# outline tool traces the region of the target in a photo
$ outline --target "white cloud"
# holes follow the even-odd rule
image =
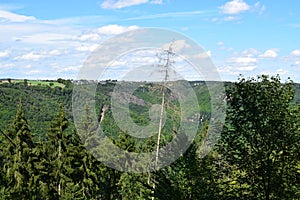
[[[254,57],[249,55],[250,56],[241,56],[228,59],[227,62],[230,63],[230,66],[226,66],[225,69],[231,73],[229,74],[238,74],[242,72],[248,72],[252,71],[257,68],[258,59]],[[230,73],[229,72],[225,72],[228,73]]]
[[[225,14],[238,14],[242,12],[244,12],[250,10],[251,7],[245,2],[242,0],[232,0],[232,1],[225,3],[226,4],[220,7],[221,11]]]
[[[59,50],[55,49],[51,51],[48,53],[50,56],[58,56],[62,54]]]
[[[62,52],[60,50],[56,49],[52,50],[48,52],[44,51],[39,52],[33,51],[27,53],[20,56],[15,57],[14,60],[25,61],[37,61],[43,58],[46,58],[52,56],[57,56],[62,55]],[[28,64],[27,66],[29,66]]]
[[[240,72],[239,72],[232,66],[221,66],[217,68],[217,69],[219,73],[224,73],[228,74],[233,75],[235,76],[240,74]]]
[[[29,70],[31,71],[26,71],[25,74],[27,75],[38,74],[42,72],[41,70]]]
[[[97,31],[98,33],[108,35],[114,35],[123,33],[127,31],[135,30],[139,28],[138,26],[129,26],[129,27],[117,25],[115,24],[111,24],[113,25],[109,25],[98,28]]]
[[[219,20],[220,19],[215,17],[210,20],[213,22],[218,22]]]
[[[216,44],[219,46],[224,46],[224,42],[220,41]]]
[[[266,50],[263,54],[259,55],[259,57],[264,58],[274,58],[278,57],[278,51],[280,50],[276,49],[268,49],[270,50]]]
[[[0,51],[0,58],[4,58],[9,56],[10,52],[7,50],[5,51]]]
[[[18,22],[22,22],[35,20],[36,18],[32,16],[28,16],[16,14],[8,11],[0,10],[0,22],[3,21]]]
[[[274,75],[279,74],[280,76],[288,74],[289,71],[287,70],[282,69],[278,69],[274,71],[266,70],[268,71],[262,71],[261,74],[263,74]]]
[[[101,5],[102,8],[105,9],[121,9],[127,7],[135,6],[137,5],[149,3],[152,4],[163,4],[163,0],[130,0],[104,0]]]
[[[77,47],[76,50],[79,51],[87,51],[91,52],[97,49],[99,46],[98,44],[92,44],[88,45],[82,45]]]
[[[252,57],[248,56],[244,57],[238,57],[229,59],[228,62],[237,64],[242,65],[248,65],[253,64],[258,62],[257,58]]]
[[[149,2],[152,4],[163,4],[163,0],[153,0]]]
[[[35,34],[31,33],[30,35],[26,35],[19,37],[15,38],[15,40],[22,42],[36,44],[54,44],[67,42],[67,41],[72,39],[73,37],[72,35],[56,33],[54,31],[56,30],[50,30],[54,32],[34,33]]]
[[[258,67],[255,65],[250,65],[248,66],[239,67],[238,70],[243,71],[252,71]]]
[[[37,61],[42,58],[46,56],[43,54],[38,53],[31,51],[33,52],[30,52],[21,56],[14,58],[16,60],[26,60]]]
[[[29,64],[24,67],[24,68],[29,69],[33,67],[31,66],[33,65]]]
[[[190,48],[190,45],[185,42],[187,41],[183,40],[178,40],[171,42],[163,45],[162,48],[162,49],[167,50],[171,47],[173,51],[177,53],[183,50],[183,49]]]
[[[230,15],[232,16],[227,16],[219,18],[212,18],[211,20],[212,22],[216,22],[220,23],[223,22],[236,21],[240,21],[241,19],[242,18],[238,16],[234,16]]]
[[[277,69],[276,72],[277,73],[280,75],[284,75],[288,74],[288,71],[283,69]]]
[[[114,24],[97,28],[94,27],[96,21],[100,24],[105,24],[109,23],[111,19],[105,16],[98,16],[94,18],[84,17],[81,19],[69,19],[67,24],[64,19],[52,20],[42,20],[24,16],[14,15],[7,15],[11,12],[2,12],[0,8],[0,58],[3,62],[0,63],[0,70],[3,76],[10,77],[12,73],[17,76],[24,77],[22,76],[40,78],[39,75],[56,77],[55,73],[62,73],[61,77],[71,77],[77,68],[76,66],[85,61],[88,54],[96,49],[103,40],[111,36],[128,31],[138,29],[138,26],[122,26]],[[50,71],[54,69],[48,66],[50,62],[56,61],[61,66],[65,66],[57,71]]]
[[[231,47],[227,47],[224,42],[220,41],[216,44],[218,45],[220,50],[224,50],[228,51],[228,52],[233,50],[233,48]]]
[[[293,51],[291,53],[292,56],[300,56],[300,49],[297,49]]]
[[[199,10],[195,10],[197,11],[191,11],[173,12],[168,12],[155,14],[149,15],[144,15],[136,17],[128,18],[125,20],[140,20],[151,19],[168,18],[181,18],[195,16],[210,16],[215,13],[213,12],[215,11],[207,10],[203,10],[205,11]]]
[[[258,3],[255,3],[253,7],[254,11],[258,12],[260,15],[266,10],[266,7],[263,5],[261,6],[260,2],[256,2]]]
[[[55,67],[57,68],[57,72],[61,73],[62,72],[75,72],[79,70],[82,66],[80,64],[79,66],[75,66],[63,67]]]
[[[85,41],[99,41],[101,37],[97,34],[95,33],[90,33],[88,34],[84,34],[73,38],[74,40]]]
[[[242,53],[242,55],[249,57],[251,57],[255,56],[259,54],[259,50],[258,52],[257,50],[253,48],[251,48],[244,50]]]
[[[198,59],[204,59],[211,58],[212,54],[212,53],[209,49],[208,51],[199,53],[200,54],[191,55],[187,56],[187,59],[193,58]]]
[[[242,74],[246,75],[250,73],[257,68],[257,65],[249,65],[241,66],[229,65],[225,65],[223,66],[219,66],[217,69],[219,73],[225,75],[223,74],[227,74],[233,76],[238,76],[236,75]]]
[[[119,9],[132,6],[148,3],[148,0],[117,0],[119,1],[113,0],[104,0],[102,4],[101,5],[102,8],[105,9]],[[153,1],[156,2],[158,1]]]
[[[233,21],[238,20],[241,18],[234,16],[228,16],[224,18],[223,17],[223,21]]]
[[[241,74],[245,74],[245,75],[249,74],[255,70],[259,61],[254,55],[256,52],[256,50],[250,48],[246,50],[241,53],[236,53],[236,57],[229,58],[229,59],[225,62],[230,63],[223,66],[218,67],[218,71],[221,73],[224,73],[229,75],[233,75],[235,76]]]
[[[12,63],[2,64],[0,62],[0,69],[3,68],[12,68],[16,66],[16,65]]]
[[[211,57],[212,56],[212,52],[209,50],[206,52],[209,57]]]

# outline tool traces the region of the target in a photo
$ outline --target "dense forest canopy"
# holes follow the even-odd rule
[[[83,80],[72,83],[71,80],[58,79],[57,81],[1,80],[0,88],[0,199],[268,199],[300,199],[300,193],[300,85],[291,82],[281,83],[279,77],[258,76],[257,78],[246,79],[242,77],[235,83],[225,82],[227,110],[225,125],[217,143],[209,154],[203,158],[199,156],[199,149],[210,127],[211,100],[205,81],[194,81],[190,83],[198,98],[200,116],[190,116],[189,120],[199,120],[199,128],[193,142],[186,152],[172,164],[157,171],[140,173],[122,172],[108,167],[95,158],[86,145],[95,141],[92,134],[98,125],[94,124],[89,113],[91,109],[87,104],[80,124],[75,128],[72,112],[73,84],[86,84]],[[111,110],[111,97],[116,81],[109,80],[97,84],[95,99],[96,114],[103,129],[112,142],[120,148],[129,152],[141,152],[156,151],[156,135],[146,139],[134,138],[121,129],[114,120]],[[149,112],[153,104],[158,104],[162,101],[159,88],[150,83],[144,83],[132,94],[124,94],[124,98],[130,99],[129,111],[132,121],[140,126],[144,126],[150,123]],[[180,106],[175,96],[167,92],[165,104],[166,108],[166,121],[162,130],[161,147],[176,137],[179,117]],[[123,159],[126,165],[130,165],[124,156],[116,159]],[[79,133],[85,137],[78,137]],[[85,98],[80,96],[74,96],[78,98]],[[101,152],[108,154],[113,152]]]

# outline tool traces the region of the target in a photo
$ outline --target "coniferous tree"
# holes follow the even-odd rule
[[[7,184],[6,180],[7,182],[5,175],[5,171],[3,170],[4,168],[4,162],[6,159],[5,153],[4,151],[5,147],[4,149],[5,142],[3,142],[3,136],[4,132],[0,130],[0,134],[1,134],[3,135],[0,135],[0,160],[1,160],[0,165],[0,184],[1,182],[0,187],[0,199],[4,199],[5,192],[5,188],[7,188]]]
[[[35,146],[31,132],[22,107],[22,102],[20,101],[17,112],[16,116],[10,129],[7,135],[10,139],[9,141],[5,141],[6,143],[4,151],[6,155],[4,162],[4,168],[6,175],[7,190],[5,191],[7,198],[17,199],[36,199],[37,192],[36,188],[37,188],[36,176],[34,166],[34,157],[35,159],[34,150]]]
[[[67,173],[67,168],[66,164],[67,160],[66,155],[67,150],[66,131],[69,125],[69,120],[68,122],[67,116],[62,106],[61,106],[58,114],[51,124],[50,129],[47,135],[47,145],[48,165],[51,171],[49,172],[50,176],[48,182],[49,186],[49,190],[52,194],[54,198],[58,199],[62,197],[66,184],[68,180]]]
[[[72,136],[76,140],[73,144],[73,148],[69,148],[69,152],[78,158],[77,161],[74,158],[73,167],[78,168],[77,172],[80,179],[78,182],[83,197],[87,199],[114,199],[117,195],[117,189],[116,191],[118,177],[118,173],[113,169],[111,169],[104,165],[94,157],[92,153],[95,147],[97,149],[98,141],[96,131],[99,124],[93,120],[90,108],[88,104],[86,104],[82,118],[80,122],[77,127],[77,134]],[[81,140],[79,142],[79,135]],[[78,155],[76,156],[74,154],[74,153]]]
[[[53,164],[52,166],[51,163],[49,159],[50,158],[49,154],[52,152],[48,149],[48,145],[46,141],[47,140],[41,140],[36,143],[36,147],[34,152],[35,154],[35,158],[34,165],[35,163],[35,168],[37,171],[38,176],[36,178],[39,184],[38,185],[39,195],[41,199],[49,200],[53,199],[57,197],[56,194],[55,189],[52,182],[54,178],[53,179],[52,173],[55,169]]]

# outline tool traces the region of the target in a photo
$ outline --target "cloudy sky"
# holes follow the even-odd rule
[[[0,78],[55,79],[59,77],[75,79],[84,62],[95,49],[105,40],[123,32],[148,27],[164,28],[176,31],[190,38],[204,48],[216,67],[222,79],[232,81],[236,80],[239,74],[250,76],[261,74],[280,75],[284,81],[290,76],[295,82],[300,82],[300,0],[275,1],[258,0],[190,0],[186,1],[180,0],[87,0],[83,1],[59,0],[44,1],[38,0],[0,0]]]

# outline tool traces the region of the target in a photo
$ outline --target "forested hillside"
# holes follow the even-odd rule
[[[82,98],[78,96],[73,96],[73,83],[69,80],[63,80],[50,84],[31,84],[26,81],[17,81],[1,82],[0,90],[0,199],[163,199],[300,199],[300,85],[292,83],[281,84],[278,77],[261,76],[254,79],[241,78],[235,83],[225,83],[227,108],[225,126],[213,151],[203,158],[199,157],[199,149],[209,128],[211,105],[209,93],[204,81],[189,82],[198,98],[200,116],[191,116],[189,120],[200,120],[197,136],[187,151],[171,165],[154,172],[140,173],[121,172],[106,166],[93,157],[90,151],[86,150],[85,145],[95,125],[91,121],[89,114],[91,107],[85,106],[86,113],[82,117],[82,123],[75,129],[72,114],[72,98]],[[122,149],[131,152],[146,152],[155,150],[157,134],[147,139],[137,139],[130,136],[120,129],[114,121],[111,109],[111,94],[116,83],[112,81],[98,83],[95,97],[96,113],[102,128],[113,143]],[[150,123],[149,112],[152,105],[161,103],[161,88],[151,84],[144,83],[132,94],[124,94],[123,99],[130,99],[130,118],[137,124],[142,126]],[[165,145],[176,136],[179,119],[180,107],[177,97],[166,91],[166,120],[162,133],[161,146]],[[77,132],[85,132],[86,136],[84,140],[78,136]]]
[[[1,106],[0,115],[0,128],[5,130],[12,122],[16,114],[19,101],[21,100],[24,107],[26,117],[30,124],[30,128],[35,134],[42,135],[46,134],[46,133],[51,121],[59,109],[59,104],[63,105],[65,109],[69,116],[71,116],[71,112],[72,86],[69,80],[64,82],[68,87],[58,87],[61,86],[65,86],[64,84],[55,87],[51,86],[54,82],[47,82],[47,84],[37,84],[32,85],[27,83],[27,81],[11,81],[11,83],[7,82],[0,83],[0,108]]]

